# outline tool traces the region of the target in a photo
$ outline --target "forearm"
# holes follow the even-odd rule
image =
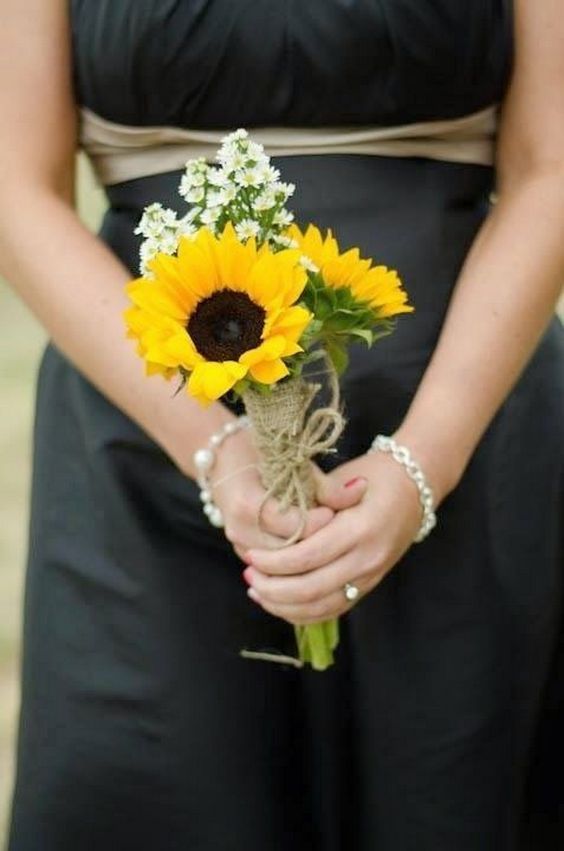
[[[528,361],[554,312],[564,277],[564,209],[563,176],[550,173],[537,173],[524,178],[516,187],[504,194],[479,233],[460,275],[437,347],[408,413],[396,435],[399,441],[406,443],[427,470],[439,501],[457,484],[481,436]]]
[[[210,433],[232,415],[219,403],[205,410],[183,392],[174,397],[175,382],[167,382],[159,376],[146,378],[141,359],[136,355],[134,342],[126,338],[123,312],[127,305],[124,286],[131,276],[107,247],[84,227],[71,207],[50,190],[19,186],[16,203],[9,203],[10,193],[5,193],[6,202],[0,203],[0,274],[6,277],[42,323],[56,345],[101,392],[141,426],[185,472],[192,474],[191,456],[194,449],[206,442]]]

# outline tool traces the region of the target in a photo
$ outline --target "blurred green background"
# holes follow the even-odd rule
[[[4,846],[13,778],[15,735],[19,701],[18,676],[22,596],[28,514],[28,500],[33,402],[36,368],[46,338],[38,324],[9,288],[0,279],[0,394],[1,406],[0,429],[0,849]],[[79,214],[91,229],[96,230],[104,209],[104,194],[96,185],[86,161],[78,157],[77,203]]]
[[[0,279],[0,563],[0,848],[4,848],[13,780],[14,752],[17,717],[19,703],[18,674],[23,582],[27,531],[33,402],[37,364],[45,342],[45,335],[38,323],[4,282]],[[104,195],[94,181],[87,162],[80,156],[77,161],[77,204],[80,215],[91,229],[97,229],[104,207]]]

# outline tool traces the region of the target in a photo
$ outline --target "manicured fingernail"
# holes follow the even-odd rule
[[[249,567],[242,572],[244,573],[242,575],[246,583],[250,585],[252,581],[252,572]]]
[[[254,601],[258,603],[260,599],[258,594],[255,590],[255,589],[251,587],[247,589],[247,595]]]
[[[364,483],[368,481],[367,480],[366,477],[361,476],[357,476],[350,480],[345,483],[344,486],[346,488],[350,488],[362,482]]]

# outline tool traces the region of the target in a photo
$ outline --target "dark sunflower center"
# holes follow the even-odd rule
[[[209,361],[237,360],[245,351],[257,347],[260,343],[266,315],[265,310],[254,302],[246,293],[225,289],[216,292],[199,303],[189,319],[187,329],[199,353]]]

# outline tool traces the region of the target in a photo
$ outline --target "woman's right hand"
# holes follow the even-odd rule
[[[221,509],[224,520],[224,532],[239,557],[245,562],[245,552],[253,547],[270,548],[280,548],[300,525],[301,518],[298,509],[292,507],[282,513],[279,501],[273,498],[268,499],[262,510],[260,527],[258,520],[259,512],[266,492],[260,478],[258,465],[259,459],[250,434],[245,430],[229,437],[218,453],[218,459],[212,475],[212,490],[214,503]],[[318,506],[309,510],[301,539],[306,538],[323,527],[333,518],[335,511],[327,506]],[[343,490],[342,509],[358,499],[358,493]],[[213,481],[218,483],[214,488]]]

